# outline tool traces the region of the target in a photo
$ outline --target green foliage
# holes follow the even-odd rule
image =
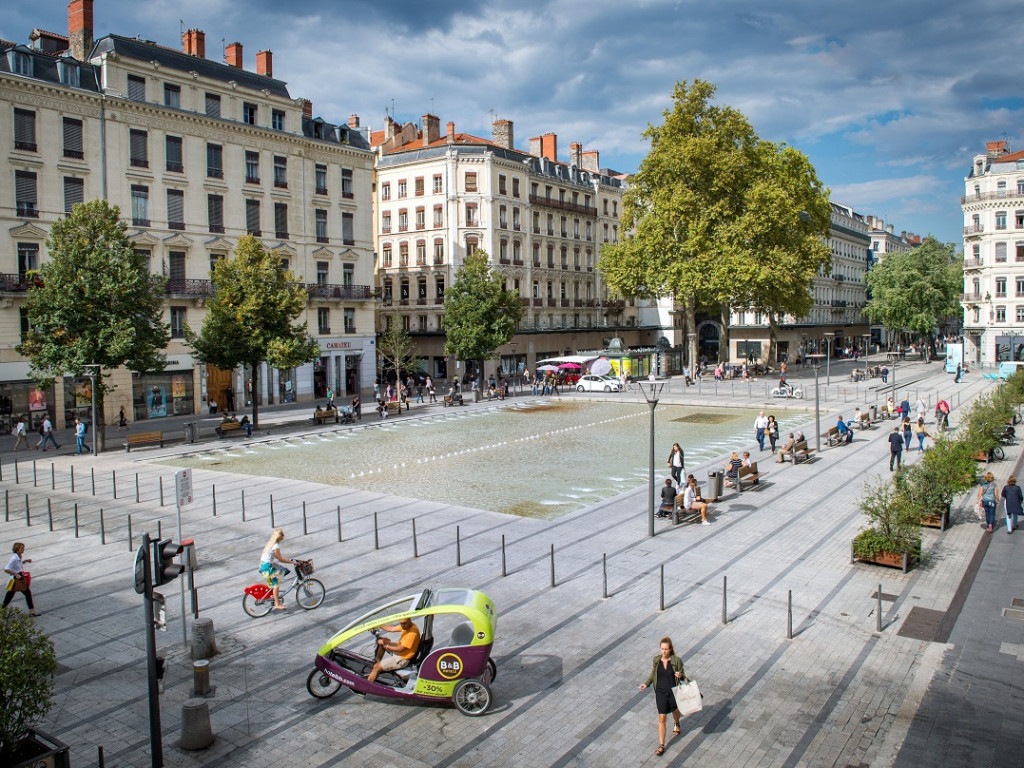
[[[518,293],[506,291],[504,279],[490,269],[489,256],[478,249],[474,254],[467,256],[446,293],[444,305],[444,328],[446,336],[446,353],[464,360],[483,360],[489,358],[501,346],[509,342],[515,334],[522,315],[522,305]]]
[[[57,665],[53,643],[39,628],[34,620],[16,608],[10,607],[0,610],[0,764],[10,764],[19,744],[28,734],[28,730],[44,717],[52,705],[54,677]]]
[[[925,452],[917,464],[903,467],[895,476],[896,493],[909,501],[921,515],[938,514],[945,511],[955,495],[971,488],[976,483],[976,465],[969,447],[963,440],[940,437],[936,437],[934,446]]]
[[[292,368],[313,360],[320,356],[319,344],[307,333],[307,324],[292,324],[304,313],[309,298],[307,290],[293,275],[282,267],[279,257],[266,249],[256,238],[248,235],[240,238],[233,259],[217,263],[211,275],[214,285],[214,297],[207,303],[208,311],[199,335],[186,326],[184,330],[186,341],[201,361],[229,370],[241,364],[250,365],[253,371],[253,389],[257,389],[258,365],[263,362],[277,368]],[[258,404],[253,398],[253,425],[258,424]]]
[[[65,375],[82,376],[86,365],[98,364],[104,368],[126,367],[140,373],[163,370],[167,360],[163,352],[169,340],[168,326],[162,322],[162,302],[165,291],[165,279],[150,274],[145,259],[135,251],[117,207],[100,200],[75,205],[71,215],[52,224],[47,244],[50,259],[38,272],[39,280],[30,287],[25,301],[31,330],[16,350],[30,360],[32,378],[44,386]],[[102,423],[102,401],[109,388],[100,377],[96,382],[99,423]]]
[[[386,364],[386,366],[395,372],[396,380],[400,383],[402,373],[419,366],[415,356],[416,344],[396,317],[378,338],[378,350]]]
[[[934,332],[943,318],[961,314],[959,297],[963,289],[963,265],[952,243],[943,244],[929,236],[919,247],[903,253],[888,254],[867,274],[867,283],[872,297],[865,306],[865,313],[873,323],[881,323],[897,334],[908,332],[920,336],[928,336]]]
[[[959,438],[971,452],[988,451],[1000,444],[998,438],[1007,422],[1012,417],[1015,407],[1010,398],[1011,391],[1003,386],[979,397],[961,418],[958,431]]]
[[[869,549],[884,550],[896,553],[908,552],[917,555],[920,550],[922,538],[920,527],[921,510],[907,494],[898,492],[885,477],[865,487],[865,494],[860,503],[860,508],[870,523],[869,532],[862,531],[854,541],[854,556],[867,557],[858,553],[858,546],[865,552]]]
[[[715,309],[722,305],[764,311],[774,321],[785,314],[804,316],[812,305],[810,282],[821,267],[829,268],[831,256],[824,242],[830,227],[830,209],[827,194],[806,157],[794,148],[760,140],[743,114],[730,107],[711,104],[716,87],[700,80],[675,84],[672,108],[664,112],[664,124],[648,127],[643,136],[651,140],[651,148],[631,182],[624,201],[623,230],[630,233],[622,242],[603,248],[599,268],[614,295],[647,298],[671,295],[687,309],[689,359],[697,353],[692,317],[696,308]]]

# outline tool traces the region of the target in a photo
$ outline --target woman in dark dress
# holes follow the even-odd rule
[[[656,755],[662,755],[665,749],[666,727],[666,716],[671,713],[674,721],[674,736],[680,733],[680,716],[672,689],[684,677],[684,668],[682,660],[675,653],[670,637],[664,637],[660,642],[660,654],[654,657],[651,674],[638,690],[643,691],[650,685],[654,684],[656,704],[659,715],[658,727],[659,743]]]

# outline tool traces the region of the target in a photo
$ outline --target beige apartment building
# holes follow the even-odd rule
[[[119,206],[134,246],[148,258],[151,271],[168,277],[164,316],[172,331],[166,371],[147,376],[124,370],[114,371],[106,416],[108,424],[123,406],[133,422],[199,412],[213,399],[223,407],[229,386],[240,411],[253,396],[267,404],[321,398],[329,385],[341,397],[372,388],[376,356],[374,323],[372,198],[373,154],[356,119],[339,126],[314,117],[310,102],[290,96],[286,84],[274,78],[272,52],[257,52],[255,72],[245,69],[241,43],[227,45],[224,63],[206,57],[204,33],[194,29],[184,33],[181,50],[113,34],[93,41],[92,0],[74,0],[69,5],[69,36],[34,29],[28,46],[0,40],[0,138],[8,182],[0,190],[0,304],[0,429],[6,428],[12,416],[30,414],[34,423],[48,412],[60,427],[88,410],[80,383],[67,377],[48,391],[39,391],[29,379],[29,363],[14,350],[27,324],[23,303],[32,273],[48,260],[45,242],[50,224],[69,213],[74,203],[102,197]],[[248,392],[249,370],[223,371],[197,362],[183,343],[184,325],[200,329],[211,293],[210,268],[215,261],[230,258],[240,236],[257,235],[307,287],[310,297],[305,320],[323,350],[320,359],[296,370],[262,370],[259,392]]]

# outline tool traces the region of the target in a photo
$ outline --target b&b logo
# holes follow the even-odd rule
[[[457,655],[451,653],[447,653],[439,657],[437,664],[438,673],[445,679],[453,679],[460,676],[463,668],[463,664],[461,660]]]

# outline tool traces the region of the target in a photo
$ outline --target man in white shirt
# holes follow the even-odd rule
[[[47,416],[43,423],[43,432],[42,449],[45,453],[47,449],[46,445],[47,441],[52,442],[55,450],[57,450],[61,447],[57,443],[53,434],[53,426],[48,416]]]
[[[755,420],[755,436],[758,442],[761,451],[765,450],[764,442],[767,428],[768,428],[768,420],[764,412],[762,410],[759,415]]]

